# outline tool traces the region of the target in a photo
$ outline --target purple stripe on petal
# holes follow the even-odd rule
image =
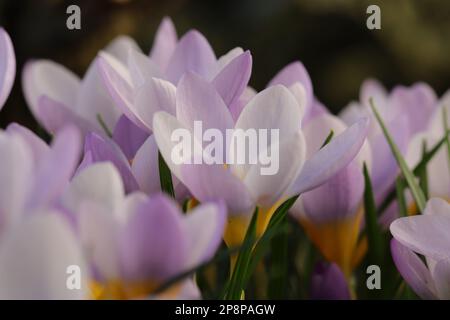
[[[187,239],[182,224],[182,213],[174,202],[162,194],[158,194],[151,197],[143,204],[139,206],[130,216],[128,221],[122,231],[120,239],[120,257],[123,278],[127,281],[163,281],[183,271],[186,259],[186,253]]]
[[[120,173],[122,177],[126,192],[130,192],[140,189],[132,173],[128,160],[117,145],[111,140],[107,140],[98,135],[94,133],[86,135],[85,144],[85,153],[90,153],[91,161],[98,162],[109,161],[113,163]]]
[[[114,130],[113,135],[113,139],[119,146],[127,159],[133,159],[137,151],[142,145],[149,135],[144,131],[142,130],[126,117],[127,116],[122,115],[119,119]]]
[[[306,216],[312,221],[317,222],[327,222],[346,219],[356,214],[359,207],[364,189],[364,181],[361,168],[354,160],[351,163],[341,170],[333,177],[319,187],[307,192],[302,195],[303,204]]]

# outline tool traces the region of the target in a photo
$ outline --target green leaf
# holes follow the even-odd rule
[[[288,258],[288,232],[282,232],[273,237],[270,245],[271,259],[268,289],[268,299],[283,299],[285,296],[287,281],[288,266],[287,262]],[[287,221],[285,218],[282,223],[287,229]]]
[[[108,137],[111,138],[112,138],[113,135],[111,131],[107,126],[102,117],[100,114],[98,114],[96,115],[97,121],[98,121],[100,125],[103,129]]]
[[[430,160],[434,157],[441,147],[446,141],[447,135],[446,135],[440,139],[433,147],[430,151],[426,152],[419,163],[420,164],[417,164],[413,171],[413,173],[417,176],[419,176],[420,172],[426,167]],[[380,206],[378,210],[379,213],[383,212],[390,205],[395,198],[396,200],[396,190],[394,190],[388,194],[383,202]],[[402,178],[405,184],[406,184],[406,181]]]
[[[447,110],[445,106],[443,106],[442,114],[443,118],[443,124],[445,132],[445,140],[447,147],[447,151],[449,164],[450,166],[450,142],[449,133],[449,129],[447,121],[448,114],[447,116]]]
[[[173,198],[175,198],[175,195],[172,182],[172,178],[170,170],[167,165],[162,156],[161,153],[158,153],[159,169],[160,182],[161,190]]]
[[[283,222],[286,218],[287,213],[288,211],[299,197],[299,195],[290,198],[284,202],[277,208],[272,217],[265,231],[258,241],[254,249],[253,248],[252,256],[250,261],[246,279],[245,280],[245,285],[247,284],[251,274],[253,273],[257,265],[264,255],[266,251],[269,246],[271,240],[277,233],[282,232]]]
[[[422,191],[416,181],[414,175],[407,165],[398,148],[392,138],[390,134],[376,108],[374,104],[373,98],[370,98],[371,107],[380,126],[390,147],[393,154],[408,185],[414,199],[420,212],[424,212],[423,211],[425,207],[426,199]]]
[[[419,178],[419,185],[423,192],[426,199],[427,201],[428,197],[428,182],[427,167],[425,166],[423,166],[418,172],[416,176],[420,177]],[[426,152],[427,147],[426,142],[424,139],[422,146],[422,158],[424,157],[427,151]]]
[[[408,214],[408,210],[404,194],[404,191],[406,187],[405,185],[405,181],[400,177],[399,176],[396,180],[396,187],[395,189],[397,197],[398,209],[401,217],[402,216],[407,216]]]
[[[245,288],[244,283],[248,269],[250,259],[253,245],[252,245],[256,240],[256,227],[258,216],[258,208],[255,208],[252,218],[248,227],[246,233],[243,243],[241,247],[228,285],[228,289],[224,299],[231,300],[238,300],[241,298],[243,289]]]
[[[374,264],[381,265],[383,261],[383,257],[384,255],[383,251],[384,245],[382,232],[380,227],[379,227],[375,202],[372,187],[371,180],[365,163],[364,162],[363,171],[365,183],[364,196],[364,207],[365,217],[366,233],[368,241],[368,250],[369,258],[370,262]]]
[[[330,130],[330,132],[324,141],[320,149],[327,145],[332,139],[334,135],[334,131],[332,130]]]

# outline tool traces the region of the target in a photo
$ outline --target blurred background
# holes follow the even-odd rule
[[[55,60],[82,75],[98,51],[117,35],[127,34],[135,38],[145,52],[149,52],[157,26],[164,16],[171,16],[180,35],[194,27],[206,36],[218,57],[237,45],[252,51],[254,64],[250,84],[258,90],[262,89],[277,71],[290,62],[301,59],[311,75],[316,96],[334,112],[339,112],[349,101],[357,99],[361,82],[368,77],[378,78],[389,88],[399,83],[409,85],[417,81],[428,82],[441,96],[450,86],[450,1],[438,0],[370,0],[219,0],[210,1],[178,0],[164,1],[142,0],[118,0],[74,1],[52,0],[0,0],[0,23],[11,35],[15,48],[18,65],[17,76],[13,91],[0,116],[0,124],[2,128],[12,120],[37,130],[37,124],[28,110],[21,92],[21,74],[23,65],[28,59],[43,58]],[[71,30],[66,29],[66,8],[71,4],[80,5],[82,30]],[[381,9],[381,30],[368,30],[366,26],[366,10],[369,4],[378,4]]]

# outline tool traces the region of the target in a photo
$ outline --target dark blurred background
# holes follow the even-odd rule
[[[207,37],[218,57],[237,45],[252,51],[254,63],[251,85],[261,90],[278,70],[293,60],[301,60],[309,71],[313,81],[315,93],[333,112],[337,112],[351,100],[357,99],[361,82],[368,77],[377,77],[389,88],[399,83],[408,85],[417,81],[429,82],[440,96],[450,85],[450,0],[387,0],[383,1],[347,0],[242,0],[210,1],[178,0],[168,1],[134,0],[65,1],[61,0],[0,0],[0,23],[12,36],[18,63],[18,71],[13,92],[0,115],[0,127],[14,120],[35,129],[37,125],[29,112],[22,96],[20,79],[23,63],[30,58],[43,58],[55,60],[82,75],[95,54],[118,34],[128,34],[135,38],[145,52],[149,52],[156,29],[163,16],[171,16],[180,35],[195,27]],[[71,31],[66,28],[66,7],[72,3],[81,6],[82,29]],[[366,25],[366,9],[372,3],[381,7],[381,30],[367,30]]]

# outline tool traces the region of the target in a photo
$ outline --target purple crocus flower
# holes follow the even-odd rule
[[[289,212],[300,222],[310,238],[328,261],[337,263],[344,272],[349,277],[353,269],[358,263],[365,253],[366,245],[365,241],[358,242],[363,215],[361,208],[364,185],[362,166],[365,162],[370,171],[371,165],[371,150],[366,140],[354,159],[340,170],[332,177],[322,185],[310,191],[303,193]],[[308,142],[307,160],[320,148],[331,129],[336,134],[341,134],[348,128],[339,118],[328,113],[323,113],[322,115],[318,115],[305,124],[303,131]]]
[[[423,83],[418,83],[410,87],[397,86],[388,94],[383,86],[378,82],[374,80],[366,80],[362,85],[360,93],[360,103],[352,102],[341,112],[341,118],[347,123],[352,123],[361,116],[365,116],[371,118],[368,139],[373,150],[377,150],[373,154],[373,166],[371,175],[375,197],[378,204],[382,202],[384,198],[392,188],[399,169],[388,144],[370,108],[369,99],[373,97],[375,105],[378,110],[401,152],[406,153],[409,142],[413,134],[425,128],[436,106],[436,95],[432,89],[427,85]]]
[[[311,281],[310,298],[317,300],[347,300],[351,299],[350,291],[344,275],[337,265],[333,263],[329,264],[322,262],[318,262],[311,277]]]
[[[450,91],[442,97],[434,111],[425,129],[415,134],[410,140],[405,158],[408,165],[412,168],[416,166],[422,159],[424,144],[429,149],[445,136],[444,120],[448,121],[446,125],[450,124]],[[438,197],[446,200],[450,199],[450,170],[447,150],[444,145],[429,162],[427,165],[427,178],[428,192],[430,197]],[[414,202],[409,192],[406,195],[409,207],[414,207]],[[446,108],[447,119],[444,119],[445,110]]]
[[[120,61],[107,52],[100,53],[98,60],[98,66],[106,87],[117,105],[128,118],[140,128],[150,134],[152,130],[152,121],[154,113],[158,111],[165,111],[175,115],[174,102],[176,94],[176,88],[181,78],[188,72],[195,73],[213,85],[230,111],[235,120],[239,114],[242,103],[251,92],[247,87],[251,72],[252,60],[250,53],[239,48],[235,48],[217,60],[209,43],[198,31],[192,30],[188,32],[176,43],[176,34],[170,20],[166,18],[162,23],[158,31],[150,58],[135,50],[130,49],[127,62]]]
[[[47,300],[56,299],[82,299],[88,296],[89,290],[87,273],[81,271],[80,289],[69,290],[66,285],[68,276],[66,272],[69,266],[77,266],[83,271],[88,269],[80,244],[75,235],[71,226],[59,211],[52,209],[42,209],[26,219],[18,221],[1,236],[0,248],[0,299],[43,299]]]
[[[3,187],[0,191],[0,233],[13,223],[28,215],[42,208],[55,207],[57,202],[59,196],[73,174],[78,163],[81,149],[81,143],[78,131],[72,127],[67,127],[57,133],[51,146],[46,145],[43,141],[27,129],[17,124],[10,124],[6,131],[0,133],[0,153],[1,161],[0,176]]]
[[[424,299],[450,299],[450,237],[448,231],[450,227],[450,205],[444,200],[437,198],[433,198],[428,201],[423,214],[414,216],[400,218],[396,220],[391,224],[390,229],[394,238],[391,243],[391,250],[394,261],[397,268],[405,280],[418,295]],[[426,260],[425,264],[418,255],[424,256]]]
[[[258,225],[258,233],[263,232],[272,214],[279,203],[290,196],[304,192],[323,183],[351,161],[363,144],[368,121],[362,120],[338,136],[328,145],[318,152],[312,152],[312,156],[306,161],[307,147],[301,127],[302,109],[294,95],[285,87],[281,85],[272,86],[258,94],[245,106],[235,124],[228,108],[214,86],[202,78],[189,72],[181,79],[176,91],[175,104],[169,108],[176,110],[176,117],[167,112],[162,111],[155,114],[153,121],[153,131],[160,151],[172,172],[189,190],[195,198],[201,201],[224,199],[232,216],[229,220],[229,226],[235,226],[228,229],[225,238],[230,245],[240,244],[252,212],[256,204],[260,207],[261,219]],[[204,128],[216,128],[225,134],[226,129],[233,128],[245,131],[249,129],[279,129],[281,142],[277,146],[272,145],[273,152],[280,151],[279,172],[273,175],[260,175],[261,163],[240,165],[230,164],[225,168],[219,164],[212,165],[206,164],[181,165],[174,163],[171,157],[175,144],[171,139],[171,134],[176,129],[182,128],[193,131],[194,121],[202,121]]]
[[[226,215],[225,206],[220,203],[206,203],[198,206],[187,215],[183,214],[175,202],[162,194],[155,194],[149,197],[138,191],[125,196],[124,188],[120,175],[111,163],[97,163],[81,171],[74,178],[62,197],[62,205],[76,216],[80,240],[95,277],[92,282],[94,298],[144,298],[150,296],[161,285],[172,277],[199,265],[212,257],[221,242]],[[192,283],[187,282],[176,285],[163,294],[164,298],[175,297],[181,294],[192,295]]]
[[[326,108],[317,100],[314,95],[312,82],[308,72],[304,66],[300,61],[294,61],[286,66],[275,75],[273,79],[269,83],[267,87],[279,84],[287,87],[296,98],[299,104],[300,105],[304,105],[304,116],[302,122],[304,125],[314,117],[328,112]]]
[[[84,134],[93,131],[105,135],[104,129],[99,120],[99,116],[106,127],[112,130],[115,126],[121,114],[120,110],[115,107],[107,93],[104,89],[100,79],[96,65],[97,58],[91,64],[82,79],[58,63],[48,60],[34,60],[27,63],[23,71],[22,82],[24,94],[29,107],[34,116],[43,127],[50,133],[55,132],[68,123],[78,127]],[[104,50],[120,61],[126,61],[129,49],[140,50],[133,39],[125,36],[120,36],[111,42]]]
[[[16,68],[16,63],[14,51],[13,46],[11,40],[9,36],[4,29],[0,27],[0,111],[5,103],[8,97],[13,85],[15,76]]]

